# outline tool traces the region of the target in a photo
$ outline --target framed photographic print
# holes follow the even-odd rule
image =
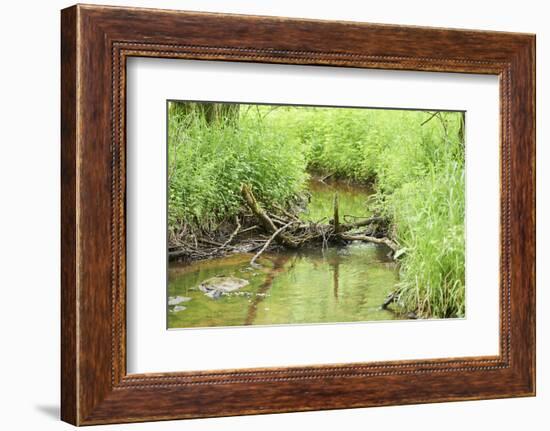
[[[535,39],[534,35],[160,10],[78,5],[62,11],[62,420],[81,425],[527,396],[535,394]]]

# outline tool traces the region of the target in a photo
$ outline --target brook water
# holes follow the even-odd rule
[[[261,265],[258,269],[249,266],[253,254],[240,253],[221,258],[202,261],[190,264],[170,264],[168,292],[168,328],[319,323],[389,320],[399,318],[389,310],[381,310],[380,306],[397,281],[397,271],[394,263],[387,255],[389,251],[385,246],[356,242],[346,246],[322,248],[319,244],[295,251],[262,254],[258,261]],[[331,219],[334,193],[338,192],[340,215],[368,216],[365,203],[370,193],[369,189],[340,182],[323,183],[312,179],[309,187],[311,195],[308,211],[303,217],[312,220]],[[216,276],[234,277],[248,281],[246,286],[236,291],[224,294],[215,299],[205,295],[198,287],[203,281]]]

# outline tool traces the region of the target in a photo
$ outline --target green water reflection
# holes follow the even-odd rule
[[[367,208],[367,202],[368,196],[372,193],[371,189],[361,186],[341,181],[333,181],[323,182],[316,179],[311,179],[308,184],[308,188],[311,195],[311,199],[308,205],[307,211],[301,215],[305,220],[318,221],[324,218],[327,220],[333,216],[334,200],[335,193],[337,193],[339,210],[340,217],[345,218],[352,216],[368,217],[370,214]]]
[[[260,259],[261,269],[253,269],[248,266],[252,255],[242,254],[171,268],[169,276],[169,297],[180,296],[191,299],[184,303],[186,309],[176,312],[168,311],[168,324],[169,328],[316,323],[387,320],[396,318],[392,312],[379,308],[398,278],[394,264],[385,257],[387,250],[371,244],[355,243],[343,248],[329,248],[323,253],[318,249],[304,250],[298,253],[286,252],[264,254]],[[224,295],[217,299],[211,299],[197,289],[199,283],[216,275],[232,276],[248,280],[249,284],[237,292]]]

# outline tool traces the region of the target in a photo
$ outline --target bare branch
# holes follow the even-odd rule
[[[276,230],[271,237],[267,240],[263,246],[250,261],[250,265],[253,266],[257,265],[255,262],[267,248],[276,237],[284,230],[296,222],[294,221],[290,221],[290,222]]]

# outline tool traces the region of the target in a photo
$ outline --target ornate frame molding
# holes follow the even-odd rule
[[[62,388],[62,419],[74,424],[89,424],[398,404],[533,395],[535,368],[535,307],[534,76],[534,35],[361,24],[77,5],[62,12]],[[131,56],[233,61],[492,74],[500,76],[501,130],[501,211],[500,354],[496,356],[300,367],[126,375],[125,267],[125,137],[126,59]],[[207,25],[220,29],[212,33],[200,30]],[[267,30],[256,36],[253,30],[259,26]],[[253,401],[245,395],[251,391],[258,393]],[[229,394],[234,402],[222,402]],[[340,38],[324,37],[336,33]],[[299,394],[309,392],[306,400]]]

